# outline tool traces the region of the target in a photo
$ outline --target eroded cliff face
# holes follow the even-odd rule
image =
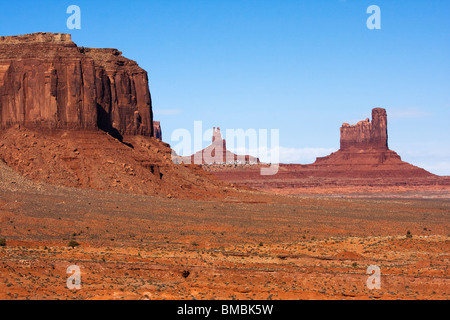
[[[139,67],[137,63],[122,56],[120,51],[113,49],[98,49],[78,47],[71,39],[70,34],[37,33],[20,36],[0,37],[0,128],[2,129],[17,125],[34,128],[38,127],[68,129],[100,129],[111,133],[153,136],[153,119],[147,72]]]
[[[385,109],[379,108],[374,108],[372,111],[372,122],[368,119],[359,122],[355,125],[351,126],[345,122],[340,130],[341,134],[340,141],[340,149],[344,151],[352,148],[365,150],[369,149],[388,150],[387,120],[387,114]]]
[[[162,140],[162,131],[160,123],[160,121],[153,121],[153,136],[158,139],[161,140]]]

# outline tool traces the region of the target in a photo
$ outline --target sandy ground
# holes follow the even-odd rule
[[[305,197],[266,194],[248,191],[220,200],[184,200],[61,187],[36,184],[18,176],[15,172],[1,164],[0,203],[0,238],[6,239],[6,246],[0,246],[0,299],[275,299],[448,299],[450,284],[449,260],[450,244],[450,199],[441,199]],[[81,290],[68,290],[66,269],[72,265],[79,266],[81,271]],[[381,269],[381,289],[368,289],[367,267],[375,264]],[[79,247],[67,247],[70,240],[78,241]]]

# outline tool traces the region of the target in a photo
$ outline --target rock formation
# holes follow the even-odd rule
[[[138,66],[136,62],[125,58],[117,49],[98,49],[77,47],[68,34],[36,33],[22,36],[0,37],[0,161],[28,179],[42,183],[110,191],[194,199],[207,199],[228,196],[232,190],[227,190],[228,186],[195,165],[175,165],[171,158],[171,147],[162,141],[160,122],[153,122],[151,98],[148,83],[147,72]]]
[[[423,169],[402,161],[398,154],[388,148],[387,119],[386,109],[376,108],[372,112],[372,121],[367,119],[352,126],[344,123],[341,128],[341,146],[339,150],[325,157],[316,158],[315,163],[307,165],[295,164],[280,164],[278,174],[271,176],[260,176],[260,166],[254,166],[238,168],[230,168],[204,167],[221,179],[230,182],[265,191],[288,194],[313,193],[343,193],[417,191],[432,190],[436,191],[447,190],[450,183],[450,177],[440,177],[432,174]]]
[[[345,122],[340,130],[341,134],[340,143],[340,150],[346,150],[354,148],[357,149],[369,149],[388,150],[387,120],[387,114],[385,109],[379,108],[372,109],[372,123],[368,119],[359,122],[355,125],[351,126]]]
[[[316,162],[312,165],[319,169],[325,166],[328,170],[340,168],[347,168],[347,174],[351,175],[360,170],[360,175],[370,176],[383,174],[384,170],[390,171],[390,175],[403,176],[406,174],[416,176],[427,176],[431,174],[420,168],[415,167],[402,161],[400,156],[395,152],[388,148],[387,119],[387,113],[385,109],[375,107],[372,111],[372,122],[368,119],[359,122],[355,125],[343,124],[340,130],[341,134],[340,141],[340,149],[336,152],[328,156],[317,158]]]
[[[115,135],[138,135],[153,136],[153,119],[147,72],[139,67],[137,63],[122,56],[121,52],[115,49],[99,49],[78,47],[71,39],[70,34],[50,33],[37,33],[18,36],[0,37],[0,130],[16,125],[33,128],[70,129],[100,129]]]
[[[158,139],[161,140],[162,140],[162,131],[160,123],[160,121],[153,121],[153,136]]]
[[[220,128],[213,128],[212,144],[204,149],[190,156],[182,157],[182,163],[205,164],[256,164],[261,163],[259,159],[250,155],[238,155],[233,153],[227,149],[226,144],[226,140],[222,138]]]

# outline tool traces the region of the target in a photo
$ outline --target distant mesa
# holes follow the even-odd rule
[[[368,119],[359,122],[355,125],[343,124],[340,130],[340,149],[336,152],[328,156],[317,158],[315,163],[310,166],[320,171],[325,170],[335,175],[340,174],[348,176],[371,177],[379,177],[384,176],[391,177],[395,176],[400,177],[418,177],[433,176],[432,174],[423,169],[402,161],[400,156],[394,151],[388,149],[387,111],[382,108],[374,108],[372,111],[372,122]]]
[[[213,129],[212,144],[204,149],[190,156],[181,157],[181,162],[186,163],[209,165],[218,164],[259,164],[260,162],[259,158],[249,155],[238,155],[227,150],[226,144],[226,140],[222,138],[222,136],[219,126],[218,128],[214,127]]]
[[[382,108],[374,108],[372,112],[372,120],[368,119],[358,122],[355,126],[344,123],[340,129],[340,149],[325,157],[320,157],[312,164],[305,165],[299,164],[280,164],[278,174],[271,176],[260,176],[260,168],[262,164],[257,166],[230,168],[204,167],[219,178],[225,181],[264,191],[287,194],[345,193],[378,192],[393,192],[409,190],[421,191],[428,190],[447,190],[450,183],[450,177],[440,177],[420,168],[403,161],[396,152],[388,148],[387,111]]]
[[[115,135],[137,135],[152,136],[154,131],[151,96],[149,89],[147,72],[138,66],[136,62],[126,58],[116,49],[102,49],[78,47],[71,39],[71,34],[53,33],[35,33],[27,35],[0,37],[0,130],[16,125],[33,128],[93,130],[100,129]],[[159,123],[157,126],[157,135],[161,136]]]

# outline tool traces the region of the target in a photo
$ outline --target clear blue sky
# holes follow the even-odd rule
[[[339,148],[339,128],[343,122],[354,123],[370,116],[372,107],[384,107],[388,110],[390,147],[401,155],[403,159],[438,174],[450,175],[450,0],[423,1],[405,0],[322,0],[288,1],[240,0],[82,1],[2,1],[0,5],[0,36],[39,32],[63,32],[72,34],[72,39],[80,46],[117,48],[148,71],[156,121],[161,120],[165,142],[170,142],[171,133],[178,128],[192,129],[194,120],[203,120],[204,127],[280,129],[281,162],[312,162],[315,154],[324,155]],[[381,8],[381,30],[370,30],[366,27],[367,7],[373,3]],[[67,30],[67,7],[73,3],[81,8],[81,30]]]

